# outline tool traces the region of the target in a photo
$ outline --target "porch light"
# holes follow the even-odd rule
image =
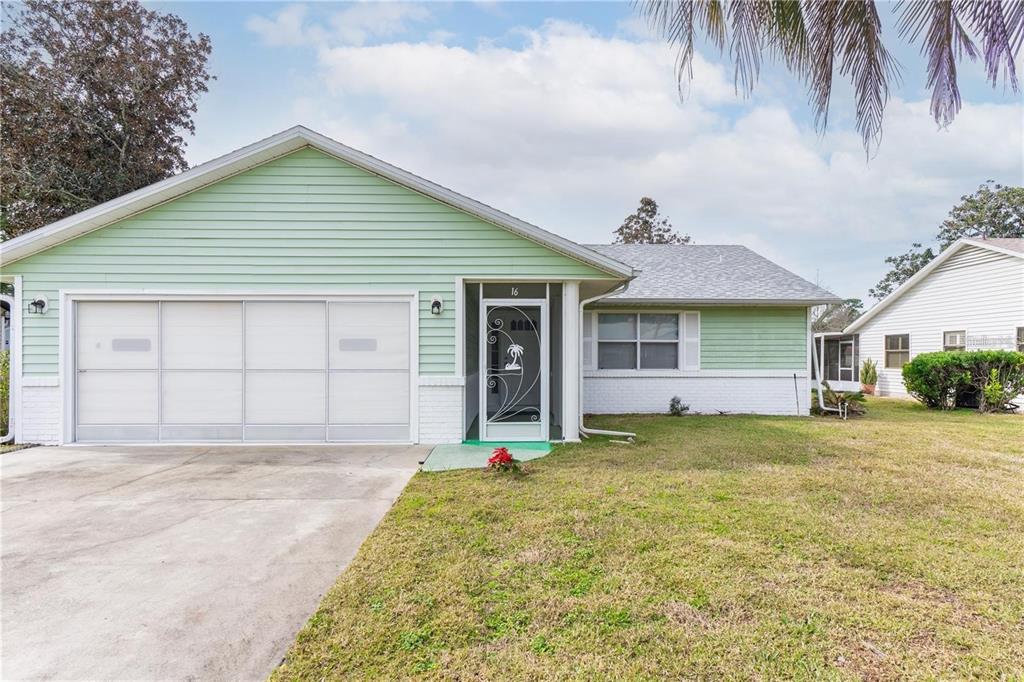
[[[442,311],[443,305],[442,299],[439,297],[433,297],[431,304],[431,315],[440,315]]]
[[[28,312],[31,314],[44,314],[48,308],[48,299],[44,296],[38,296],[31,301],[28,306]]]

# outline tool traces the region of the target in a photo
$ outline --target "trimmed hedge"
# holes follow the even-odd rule
[[[980,411],[995,411],[1012,410],[1018,408],[1010,401],[1024,393],[1024,353],[999,350],[922,353],[904,366],[902,372],[905,385],[909,393],[929,407],[939,409],[951,409],[959,405],[977,406]]]

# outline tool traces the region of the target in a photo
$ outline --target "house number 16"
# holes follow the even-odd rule
[[[518,296],[519,292],[518,287],[512,287],[511,291],[511,295],[514,296]]]

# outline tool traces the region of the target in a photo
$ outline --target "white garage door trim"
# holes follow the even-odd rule
[[[419,292],[392,291],[385,293],[361,292],[328,293],[314,292],[269,293],[253,291],[221,291],[214,293],[187,291],[113,290],[63,291],[59,293],[60,304],[59,364],[61,400],[61,431],[63,443],[74,443],[76,436],[76,349],[75,338],[77,323],[74,316],[75,304],[83,301],[166,302],[182,301],[191,302],[239,301],[254,302],[321,302],[330,311],[329,303],[396,302],[409,304],[409,341],[408,354],[409,388],[409,442],[418,442],[418,398]],[[238,442],[253,443],[282,441],[262,441],[250,437]],[[224,441],[189,441],[199,443]]]

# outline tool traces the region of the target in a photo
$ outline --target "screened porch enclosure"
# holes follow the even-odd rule
[[[840,388],[844,390],[850,390],[848,386],[840,386],[841,382],[859,385],[860,378],[859,371],[859,334],[846,335],[825,333],[815,335],[814,340],[817,352],[822,354],[824,367],[821,379],[830,382],[833,388]],[[817,369],[812,362],[812,377],[817,378]]]

